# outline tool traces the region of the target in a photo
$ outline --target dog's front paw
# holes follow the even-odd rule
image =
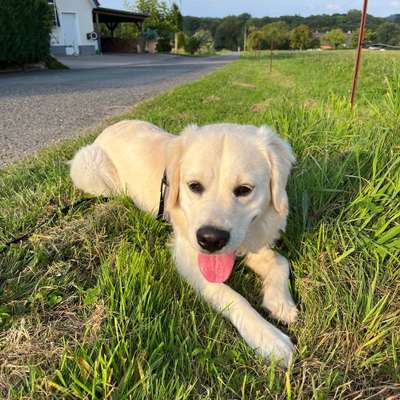
[[[266,287],[264,290],[264,296],[262,306],[268,309],[273,317],[285,323],[289,324],[294,323],[297,319],[298,311],[290,295],[289,291],[286,292],[273,287]]]
[[[254,342],[254,347],[255,351],[263,357],[269,359],[273,358],[278,361],[280,365],[286,368],[288,367],[291,361],[294,349],[294,346],[290,338],[275,327],[265,324],[265,327],[258,332],[257,333],[257,339],[255,344]]]

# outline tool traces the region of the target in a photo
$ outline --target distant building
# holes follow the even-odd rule
[[[333,48],[333,46],[328,44],[322,44],[320,47],[321,49],[326,50],[332,50]]]
[[[51,52],[55,55],[90,54],[95,54],[99,47],[96,33],[92,34],[95,30],[93,20],[93,9],[100,5],[97,0],[47,0],[54,10],[54,25],[51,36]]]

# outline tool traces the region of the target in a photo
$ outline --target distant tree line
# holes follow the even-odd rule
[[[345,14],[302,16],[291,16],[254,18],[248,13],[220,18],[182,16],[176,2],[168,2],[164,0],[125,0],[125,6],[130,9],[146,13],[150,16],[145,22],[145,29],[144,36],[146,40],[157,39],[157,51],[171,51],[173,47],[176,52],[184,52],[193,54],[199,52],[209,52],[222,49],[237,50],[238,48],[250,50],[277,49],[298,49],[319,48],[322,44],[331,48],[350,47],[356,47],[358,39],[358,31],[361,15],[360,10],[351,10]],[[400,15],[396,15],[386,18],[381,18],[368,15],[365,39],[366,43],[372,43],[377,42],[392,45],[400,45]],[[132,24],[120,24],[116,31],[117,35],[121,37],[135,37],[141,34]]]
[[[277,18],[272,17],[254,18],[249,14],[245,13],[238,16],[228,16],[224,18],[206,18],[187,16],[183,16],[183,30],[186,35],[192,36],[199,30],[209,32],[214,41],[215,48],[235,50],[240,46],[243,50],[246,40],[250,49],[263,49],[271,47],[270,32],[278,33],[279,37],[273,47],[280,49],[302,49],[318,47],[322,44],[327,44],[336,49],[345,44],[349,47],[353,47],[357,44],[358,30],[361,16],[361,12],[357,10],[350,10],[347,14],[317,15],[307,17],[295,16],[284,16]],[[397,15],[386,19],[368,15],[367,24],[366,41],[375,42],[373,41],[394,45],[400,45],[400,19]]]

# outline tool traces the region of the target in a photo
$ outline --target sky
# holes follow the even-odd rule
[[[351,9],[361,9],[363,0],[262,0],[176,0],[177,4],[181,6],[183,15],[221,17],[228,15],[237,15],[246,12],[256,17],[269,16],[294,15],[296,14],[304,16],[315,14],[321,14],[344,13]],[[394,14],[400,14],[400,0],[370,0],[368,7],[369,14],[385,17]],[[100,0],[101,6],[120,9],[124,9],[125,0]],[[134,3],[134,1],[130,0],[129,3]],[[166,0],[171,3],[173,0]]]

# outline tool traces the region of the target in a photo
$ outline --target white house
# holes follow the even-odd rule
[[[101,52],[101,43],[99,23],[104,23],[112,33],[117,25],[122,22],[129,22],[134,23],[141,28],[144,21],[148,16],[147,14],[134,13],[126,11],[102,8],[98,0],[48,0],[49,5],[54,9],[54,26],[51,35],[51,53],[54,55],[92,55]]]
[[[95,30],[93,19],[93,9],[100,6],[98,0],[48,0],[48,2],[54,9],[54,25],[51,36],[51,52],[55,55],[63,55],[82,54],[84,55],[95,54],[99,47],[96,34],[92,34]]]

